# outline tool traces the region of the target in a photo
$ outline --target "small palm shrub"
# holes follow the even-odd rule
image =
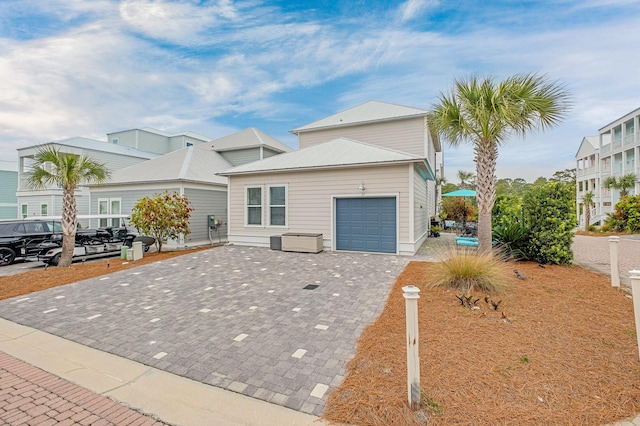
[[[498,225],[493,228],[492,233],[494,241],[497,241],[504,253],[510,257],[521,259],[528,259],[528,242],[529,230],[522,224],[515,221],[511,221]]]
[[[492,253],[478,254],[476,250],[455,246],[444,253],[440,262],[436,263],[432,269],[432,275],[428,277],[426,286],[432,288],[450,288],[459,290],[465,293],[475,289],[487,293],[502,294],[510,288],[513,282],[508,264],[504,262],[505,254],[497,250]]]

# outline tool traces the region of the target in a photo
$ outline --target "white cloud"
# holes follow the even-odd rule
[[[426,9],[434,7],[438,5],[439,1],[437,0],[408,0],[400,6],[399,10],[401,13],[401,21],[404,22],[412,20],[420,16]]]

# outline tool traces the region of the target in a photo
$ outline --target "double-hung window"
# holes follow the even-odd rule
[[[98,200],[98,215],[117,215],[121,214],[121,198],[102,198]],[[111,218],[110,221],[108,217],[103,219],[99,219],[99,227],[106,227],[110,226],[115,227],[120,227],[120,218]]]
[[[286,186],[269,186],[269,226],[286,226]]]
[[[259,226],[262,225],[262,203],[263,199],[262,194],[262,186],[258,186],[254,187],[246,187],[246,225],[255,225]]]
[[[260,186],[249,186],[245,188],[245,204],[246,226],[265,226],[283,227],[287,225],[287,189],[286,185],[262,185]]]

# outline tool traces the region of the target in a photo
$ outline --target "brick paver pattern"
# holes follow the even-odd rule
[[[347,362],[353,357],[357,340],[364,328],[380,314],[393,283],[410,258],[400,256],[326,252],[316,254],[288,253],[261,248],[226,246],[154,263],[0,302],[0,317],[162,370],[208,384],[311,414],[322,415],[328,394],[342,382]]]
[[[96,426],[115,425],[146,426],[166,424],[146,416],[104,397],[14,358],[0,351],[0,425],[18,426],[23,425],[56,425],[60,426],[73,425],[89,425]]]

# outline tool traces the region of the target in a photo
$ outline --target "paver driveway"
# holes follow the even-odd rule
[[[288,253],[259,248],[227,246],[183,256],[24,296],[0,301],[0,317],[176,374],[315,415],[322,414],[328,393],[342,381],[347,361],[354,355],[356,341],[362,331],[381,311],[391,286],[409,259],[397,256],[334,252],[315,254]],[[318,287],[314,289],[303,289],[309,285]]]

